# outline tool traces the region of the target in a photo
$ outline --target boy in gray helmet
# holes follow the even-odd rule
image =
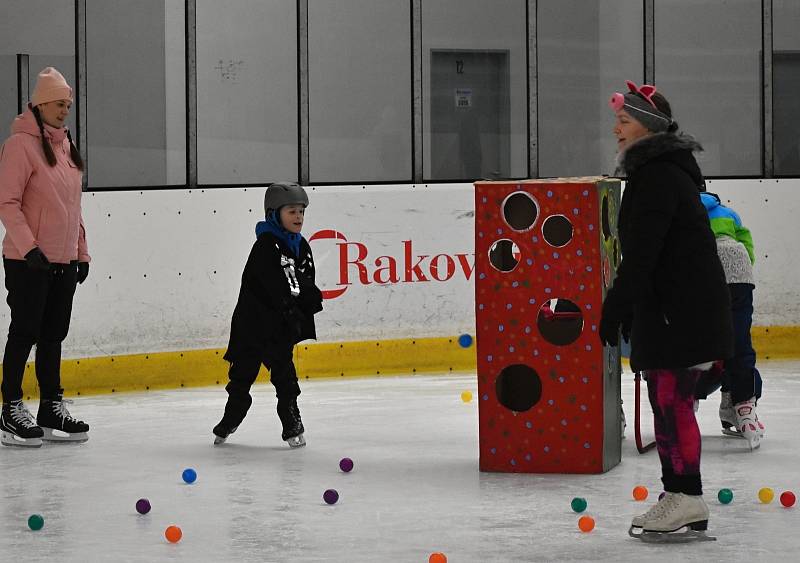
[[[294,345],[303,340],[316,337],[313,315],[322,310],[322,295],[315,283],[315,271],[311,248],[301,234],[305,210],[308,205],[308,196],[302,187],[294,183],[283,182],[270,185],[265,194],[265,219],[256,225],[256,239],[244,269],[238,301],[232,318],[230,340],[224,357],[230,364],[227,402],[223,418],[214,428],[215,444],[222,444],[240,425],[252,403],[250,388],[255,381],[262,363],[270,370],[270,379],[276,390],[278,415],[282,424],[282,439],[294,448],[305,446],[304,429],[297,404],[300,390],[292,356]]]

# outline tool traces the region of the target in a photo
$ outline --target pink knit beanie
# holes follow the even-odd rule
[[[39,73],[31,98],[31,105],[35,107],[42,104],[58,100],[64,100],[73,101],[73,92],[63,76],[59,71],[52,67],[47,67]]]

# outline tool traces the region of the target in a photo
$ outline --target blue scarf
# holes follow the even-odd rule
[[[301,234],[295,234],[288,231],[281,225],[275,211],[271,211],[271,213],[267,216],[265,221],[258,222],[255,229],[257,237],[266,232],[271,233],[284,243],[294,252],[295,256],[299,258],[300,244],[303,238]]]

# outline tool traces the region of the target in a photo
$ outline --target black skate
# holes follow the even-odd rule
[[[32,447],[42,447],[43,430],[36,423],[32,415],[21,400],[3,403],[0,419],[0,438],[3,445],[9,446]]]
[[[214,445],[219,445],[224,443],[229,435],[234,433],[237,430],[238,426],[232,426],[226,422],[225,417],[214,427],[213,431],[214,437]]]
[[[89,425],[82,421],[73,418],[67,409],[66,403],[71,402],[63,399],[62,391],[53,399],[40,399],[40,404],[37,416],[37,422],[44,432],[43,440],[57,442],[69,442],[80,443],[88,440]]]
[[[301,447],[306,445],[304,437],[304,429],[295,397],[290,400],[278,400],[277,411],[283,427],[282,434],[282,439],[287,442],[290,447],[295,448]]]

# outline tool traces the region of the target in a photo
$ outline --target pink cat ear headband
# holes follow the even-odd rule
[[[635,112],[632,116],[643,124],[648,129],[654,132],[666,131],[672,123],[672,119],[659,110],[653,101],[652,96],[657,92],[654,86],[645,84],[640,87],[630,81],[626,81],[629,92],[624,95],[618,92],[614,93],[609,100],[609,106],[615,111],[619,111],[624,107]]]

